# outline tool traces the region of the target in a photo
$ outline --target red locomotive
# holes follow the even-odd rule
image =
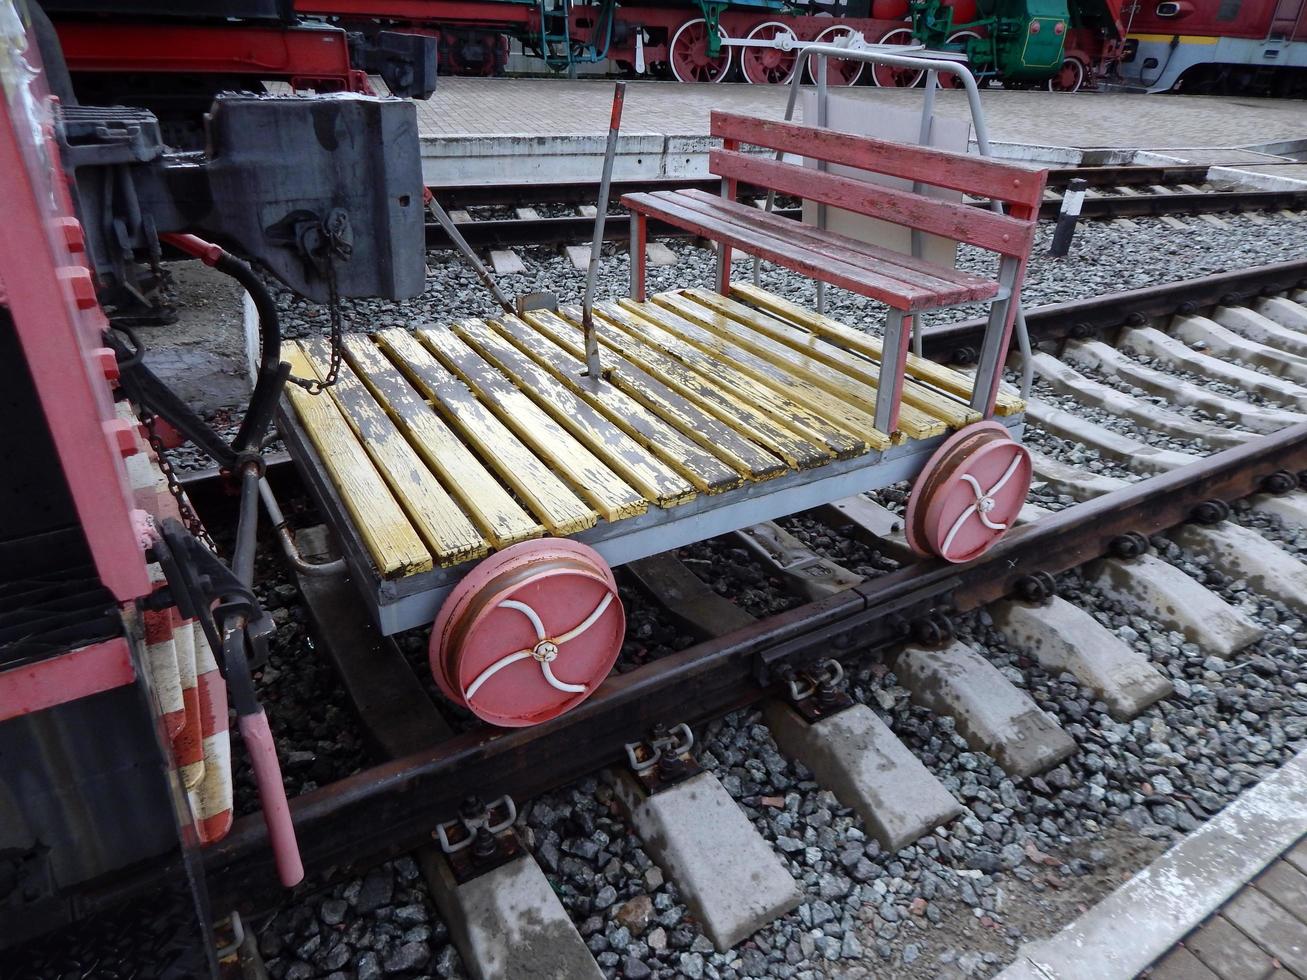
[[[1118,69],[1119,80],[1152,92],[1224,93],[1249,92],[1301,97],[1307,94],[1307,1],[1298,0],[1142,0],[1126,12],[1128,37]]]

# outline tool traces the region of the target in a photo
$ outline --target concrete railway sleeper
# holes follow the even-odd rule
[[[307,865],[334,869],[316,885],[411,849],[468,968],[477,976],[598,976],[599,968],[533,855],[511,831],[511,807],[590,773],[604,772],[625,819],[717,949],[728,949],[800,901],[798,885],[716,775],[697,769],[688,733],[732,710],[755,703],[778,748],[857,814],[868,835],[891,853],[957,818],[961,804],[870,707],[844,695],[839,664],[879,659],[923,707],[953,719],[958,734],[1017,780],[1035,777],[1078,751],[1077,741],[982,655],[951,634],[956,617],[984,608],[1011,648],[1054,674],[1069,675],[1116,718],[1128,720],[1172,693],[1172,681],[1083,608],[1057,595],[1054,577],[1073,568],[1105,594],[1196,644],[1210,657],[1235,661],[1264,629],[1148,548],[1148,538],[1167,532],[1182,548],[1294,609],[1307,610],[1307,576],[1300,561],[1253,531],[1222,520],[1222,502],[1251,498],[1253,506],[1307,527],[1307,511],[1294,474],[1307,471],[1307,422],[1289,407],[1264,416],[1232,394],[1208,394],[1232,419],[1259,418],[1258,426],[1224,426],[1148,400],[1124,366],[1135,359],[1100,341],[1074,340],[1065,320],[1108,307],[1098,300],[1053,322],[1034,310],[1035,342],[1064,356],[1037,355],[1039,386],[1027,423],[1128,465],[1126,477],[1098,474],[1036,451],[1035,478],[1082,502],[1023,507],[1019,529],[969,565],[914,561],[899,515],[861,494],[818,509],[809,516],[873,545],[903,567],[870,578],[852,572],[773,522],[740,531],[739,544],[800,606],[759,620],[716,592],[671,552],[634,562],[623,574],[700,640],[697,645],[609,678],[588,701],[553,721],[528,729],[455,731],[436,708],[393,641],[373,632],[347,581],[301,573],[299,583],[320,648],[330,660],[378,756],[393,760],[291,800],[291,811]],[[1196,321],[1258,332],[1299,329],[1307,320],[1293,290],[1303,271],[1281,267],[1264,286],[1254,312],[1237,301],[1228,276],[1222,293],[1203,303],[1201,281],[1146,322],[1123,314],[1119,343],[1145,328],[1192,351],[1180,365],[1189,371],[1211,334],[1193,333]],[[255,913],[277,899],[265,829],[257,814],[239,818],[231,834],[204,854],[206,877],[215,906]],[[118,881],[113,894],[87,892],[76,899],[88,910],[172,873],[162,865]],[[1283,385],[1270,394],[1297,404],[1298,363],[1288,356],[1281,373],[1254,347],[1262,373]],[[299,532],[301,558],[331,560],[331,545]],[[1186,441],[1192,449],[1147,451],[1143,430]],[[1068,397],[1100,414],[1092,421],[1067,408]],[[549,965],[524,959],[547,941]],[[449,855],[431,838],[434,825],[454,847]],[[1135,426],[1134,435],[1118,432],[1109,416]],[[1094,344],[1113,357],[1088,358]]]

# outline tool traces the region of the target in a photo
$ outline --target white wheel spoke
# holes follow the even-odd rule
[[[939,551],[940,555],[946,555],[953,541],[969,517],[978,513],[974,505],[969,505],[956,520],[945,539]]]
[[[537,640],[543,640],[548,637],[540,618],[533,608],[527,604],[514,600],[503,600],[498,605],[503,608],[513,609],[522,613],[530,620],[537,634]]]
[[[612,592],[607,592],[593,612],[580,624],[557,638],[556,643],[561,644],[582,634],[594,624],[603,614],[613,600]]]
[[[473,682],[464,693],[464,699],[469,700],[473,697],[482,685],[501,670],[512,664],[531,657],[533,653],[529,650],[520,650],[499,660],[484,670]]]
[[[587,689],[585,684],[578,685],[562,682],[555,677],[552,671],[551,666],[548,662],[542,662],[541,665],[544,676],[546,680],[551,686],[560,691],[570,693],[579,693],[583,692]]]
[[[1014,457],[1009,466],[1000,479],[993,485],[985,495],[991,496],[1000,490],[1016,472],[1022,460],[1022,455],[1018,452]]]

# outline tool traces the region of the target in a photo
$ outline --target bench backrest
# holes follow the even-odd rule
[[[1032,246],[1047,171],[929,147],[897,143],[835,131],[714,111],[711,116],[711,135],[723,139],[723,149],[710,151],[709,171],[731,182],[742,182],[924,231],[1005,255],[1024,259]],[[743,143],[1000,201],[1008,205],[1007,215],[895,188],[737,151]]]

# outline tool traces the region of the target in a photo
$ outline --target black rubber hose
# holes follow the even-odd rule
[[[263,282],[248,264],[224,251],[214,264],[214,268],[234,278],[242,285],[252,298],[258,317],[261,352],[255,387],[232,448],[239,453],[258,446],[271,419],[271,415],[281,394],[288,371],[282,364],[280,355],[281,341],[279,317],[275,301]]]

